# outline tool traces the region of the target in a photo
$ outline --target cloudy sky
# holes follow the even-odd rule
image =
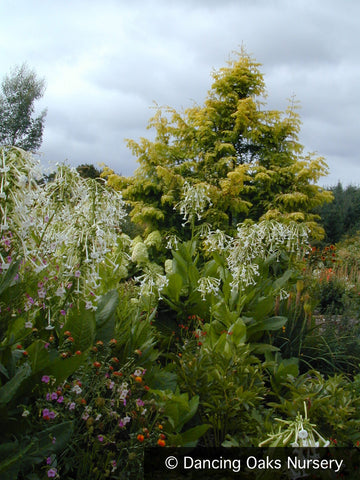
[[[211,72],[226,65],[233,51],[240,50],[241,44],[262,65],[268,96],[268,108],[284,110],[293,94],[300,103],[302,124],[300,139],[308,152],[316,152],[327,160],[331,173],[318,183],[333,186],[339,179],[344,184],[360,185],[360,23],[360,1],[354,0],[158,0],[0,0],[0,78],[4,77],[15,66],[25,62],[46,80],[47,89],[39,107],[48,109],[41,153],[45,162],[61,162],[66,160],[73,165],[106,163],[118,173],[130,176],[138,164],[126,146],[124,138],[138,139],[152,135],[146,128],[154,103],[172,106],[179,109],[202,103],[212,82]]]

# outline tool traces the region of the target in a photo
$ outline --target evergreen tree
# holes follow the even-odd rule
[[[38,150],[42,142],[42,138],[46,113],[44,109],[38,116],[34,116],[35,110],[35,101],[41,99],[44,93],[45,85],[44,80],[38,78],[35,72],[24,64],[19,67],[16,67],[10,75],[5,77],[1,85],[0,104],[0,145],[5,146],[16,146],[30,151],[34,151]]]
[[[307,222],[315,234],[321,234],[322,230],[316,222],[318,218],[313,212],[316,207],[331,199],[331,193],[316,185],[316,181],[328,171],[324,159],[303,154],[303,148],[297,140],[301,122],[293,102],[285,113],[264,109],[265,85],[259,66],[249,55],[242,51],[235,60],[229,62],[228,66],[213,74],[214,81],[203,106],[191,107],[180,114],[173,108],[158,108],[156,114],[150,121],[149,128],[154,128],[156,133],[154,141],[143,138],[138,142],[129,139],[128,144],[140,165],[132,178],[119,177],[107,169],[104,173],[113,186],[122,190],[124,196],[132,205],[131,215],[134,221],[142,224],[148,230],[181,230],[181,218],[173,209],[179,203],[184,182],[207,185],[212,204],[205,213],[205,220],[213,226],[228,230],[246,219],[257,221],[265,218],[290,219]]]

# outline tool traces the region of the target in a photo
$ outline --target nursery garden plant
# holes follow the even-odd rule
[[[180,114],[170,108],[159,109],[149,125],[156,129],[155,141],[129,142],[141,165],[132,178],[120,177],[105,167],[100,178],[85,178],[69,165],[59,165],[51,178],[44,177],[37,158],[17,147],[3,147],[0,151],[0,420],[2,435],[0,442],[0,476],[6,480],[79,479],[142,479],[144,447],[191,446],[225,447],[292,446],[353,446],[359,444],[360,361],[357,280],[346,273],[346,246],[313,246],[325,234],[315,209],[331,199],[331,193],[315,184],[326,171],[325,160],[304,154],[297,137],[301,123],[292,103],[286,113],[264,110],[264,81],[258,65],[243,51],[226,67],[214,74],[214,83],[203,106],[193,107]]]

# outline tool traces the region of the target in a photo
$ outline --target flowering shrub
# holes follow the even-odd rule
[[[85,365],[65,381],[59,385],[53,375],[45,374],[41,377],[41,381],[36,402],[32,405],[24,405],[22,415],[41,429],[71,421],[74,426],[74,432],[67,445],[59,455],[48,453],[44,459],[49,477],[55,472],[63,478],[82,475],[91,479],[110,478],[121,478],[121,472],[133,473],[141,471],[142,449],[144,445],[158,445],[165,446],[167,436],[160,425],[164,422],[159,412],[154,396],[146,382],[147,371],[130,359],[126,364],[120,364],[119,360],[114,354],[115,338],[107,344],[101,341],[96,342]]]

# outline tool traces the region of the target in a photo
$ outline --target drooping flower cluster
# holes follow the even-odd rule
[[[179,209],[181,215],[183,215],[183,219],[186,220],[184,224],[193,222],[197,217],[197,221],[201,219],[201,215],[206,207],[213,205],[209,196],[209,185],[201,183],[192,185],[185,181],[183,188],[182,200],[173,208],[175,209]]]
[[[304,256],[308,248],[308,231],[306,226],[294,222],[287,224],[275,221],[262,221],[256,224],[242,224],[238,226],[237,233],[233,238],[226,235],[222,232],[218,230],[209,234],[204,243],[207,251],[216,251],[225,255],[227,265],[232,275],[233,279],[231,285],[234,290],[255,284],[259,273],[259,260],[265,260],[272,256],[278,260],[282,252],[286,251],[291,254],[300,257]]]

